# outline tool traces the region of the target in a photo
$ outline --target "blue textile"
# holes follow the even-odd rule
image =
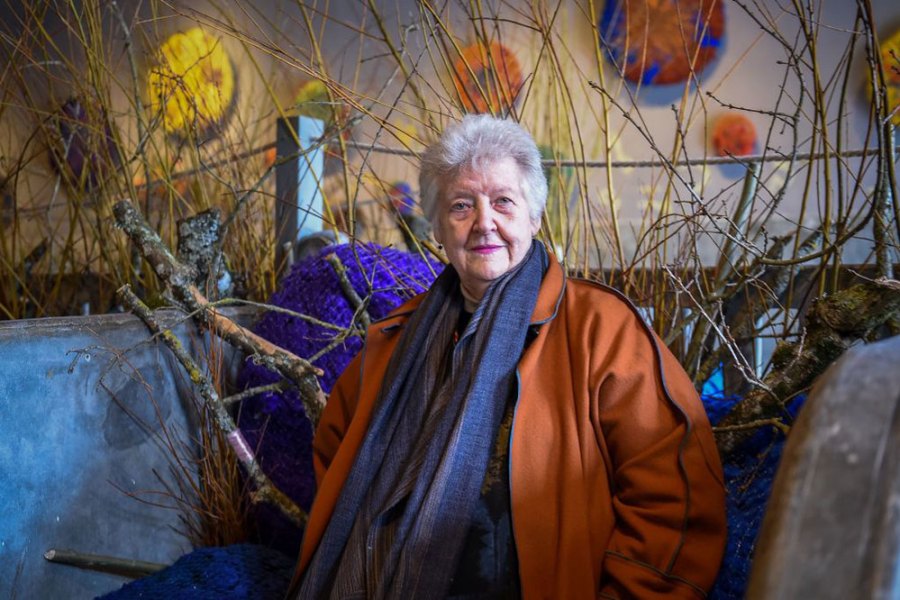
[[[786,437],[774,426],[761,429],[729,455],[722,457],[727,496],[726,501],[728,536],[725,554],[719,574],[709,596],[709,600],[739,600],[744,598],[752,561],[752,555]],[[718,393],[701,397],[714,426],[739,399]],[[788,406],[789,415],[795,418],[806,397],[801,395]]]
[[[240,544],[226,547],[198,549],[184,556],[171,566],[155,574],[127,584],[118,590],[102,596],[103,600],[157,599],[176,600],[282,600],[295,566],[295,558],[263,546],[247,544]]]

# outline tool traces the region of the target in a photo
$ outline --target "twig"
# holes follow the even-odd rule
[[[167,567],[165,564],[93,554],[83,553],[71,550],[51,548],[44,553],[44,557],[48,562],[73,566],[78,568],[121,575],[133,579],[140,578],[160,571]]]
[[[210,302],[209,305],[215,307],[233,305],[244,305],[259,308],[269,312],[281,313],[304,321],[310,324],[327,329],[338,331],[343,331],[347,328],[333,324],[287,308],[272,304],[257,302],[240,298],[225,298],[214,302]]]
[[[443,264],[445,265],[449,264],[449,261],[445,254],[430,240],[426,239],[422,239],[417,241],[426,249],[437,259]]]
[[[288,388],[287,383],[283,380],[276,383],[249,388],[239,393],[228,396],[222,399],[222,404],[228,407],[244,400],[266,392],[281,392]]]
[[[743,431],[754,429],[770,425],[775,427],[781,431],[784,435],[788,435],[790,431],[791,427],[785,423],[779,418],[771,418],[767,419],[762,419],[736,425],[713,427],[713,432],[717,434],[728,432]]]
[[[308,515],[286,495],[274,486],[262,470],[254,454],[222,402],[210,380],[203,374],[200,367],[187,352],[181,342],[172,331],[161,327],[150,309],[131,290],[130,285],[126,284],[116,292],[122,303],[144,322],[152,333],[158,335],[169,348],[188,373],[205,403],[210,410],[218,427],[222,431],[237,457],[256,487],[256,492],[250,496],[254,502],[265,501],[275,505],[286,517],[299,527],[304,526]]]
[[[364,329],[368,329],[371,325],[371,318],[364,306],[364,302],[355,291],[347,275],[347,269],[338,256],[334,252],[327,255],[326,259],[332,267],[338,278],[339,284],[344,295],[356,312],[357,318]]]

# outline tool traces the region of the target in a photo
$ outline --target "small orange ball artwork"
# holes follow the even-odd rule
[[[464,48],[454,64],[452,76],[454,85],[464,109],[470,113],[499,113],[507,111],[515,104],[523,83],[522,71],[515,54],[505,46],[495,41],[486,47],[481,43],[475,43]]]
[[[713,125],[711,140],[715,154],[720,157],[729,156],[746,156],[754,153],[757,139],[755,127],[752,121],[743,114],[735,113],[727,113],[718,118]]]

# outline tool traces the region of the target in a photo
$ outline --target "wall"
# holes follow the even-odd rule
[[[416,151],[443,125],[457,117],[447,65],[435,55],[437,26],[423,17],[423,4],[410,0],[390,0],[368,3],[313,3],[305,16],[296,2],[271,0],[252,4],[213,1],[167,5],[134,1],[117,3],[134,45],[125,48],[126,34],[114,9],[101,13],[100,24],[110,65],[99,77],[109,88],[110,113],[129,156],[140,142],[135,111],[136,95],[147,101],[146,75],[152,67],[155,48],[170,34],[200,24],[221,37],[239,72],[236,105],[216,138],[196,144],[153,134],[149,168],[178,171],[199,167],[275,141],[274,118],[293,106],[298,87],[321,69],[355,104],[351,141]],[[772,0],[725,2],[726,33],[717,59],[700,73],[696,84],[653,88],[624,85],[608,60],[597,61],[587,0],[559,2],[483,2],[485,16],[496,12],[504,21],[482,21],[487,37],[501,40],[516,52],[527,80],[517,111],[541,143],[554,144],[560,111],[580,133],[585,147],[572,148],[556,139],[555,146],[564,156],[594,160],[646,160],[658,158],[644,134],[665,154],[671,154],[677,132],[684,131],[684,150],[675,157],[701,160],[708,155],[711,122],[729,110],[740,110],[754,122],[761,141],[758,150],[772,156],[793,151],[793,132],[774,112],[789,114],[802,102],[797,129],[797,152],[821,152],[812,139],[811,73],[805,64],[802,78],[786,73],[787,50],[768,30],[775,30],[795,52],[805,52],[793,4]],[[577,214],[574,202],[569,223],[576,233],[587,218],[591,228],[577,242],[596,266],[611,267],[612,221],[616,220],[626,262],[640,262],[641,251],[653,251],[653,241],[641,237],[652,224],[667,220],[674,224],[671,247],[693,246],[705,265],[714,264],[741,190],[742,166],[679,167],[675,184],[667,188],[671,174],[664,169],[624,167],[590,169],[585,186],[591,215]],[[43,135],[32,135],[69,94],[85,92],[80,80],[83,57],[74,33],[51,14],[45,28],[58,33],[60,51],[72,64],[18,61],[24,81],[6,80],[12,100],[0,105],[0,173],[22,167],[13,184],[21,229],[20,259],[46,234],[64,240],[71,218],[42,147]],[[817,59],[825,94],[831,143],[841,129],[845,150],[867,145],[866,65],[860,44],[850,62],[846,104],[840,104],[844,57],[854,24],[856,3],[821,0],[800,5],[813,7]],[[800,169],[779,196],[786,179],[785,162],[766,163],[756,216],[775,211],[765,224],[768,237],[802,225],[805,234],[834,218],[839,202],[863,204],[862,196],[852,197],[860,164],[856,159],[832,162],[828,183],[820,163],[810,172]],[[350,150],[349,194],[387,206],[385,184],[401,178],[415,184],[416,156]],[[540,58],[546,66],[548,50],[530,26],[538,19],[554,20],[552,40],[572,98],[561,97],[548,72],[530,73]],[[462,47],[475,41],[469,2],[451,2],[444,13],[447,38]],[[159,200],[163,216],[231,198],[220,190],[202,193],[187,185],[176,194]],[[256,160],[221,168],[215,176],[248,190],[265,168]],[[887,38],[900,24],[900,6],[893,0],[872,0],[879,35]],[[872,235],[866,231],[846,249],[845,260],[856,264],[868,260]],[[343,184],[328,180],[328,197],[336,206],[347,200]],[[872,167],[859,177],[860,192],[870,193],[875,180]],[[604,97],[588,84],[601,82],[616,103],[604,114]],[[404,60],[409,79],[396,65],[381,28]],[[39,268],[54,273],[61,253],[49,253]],[[142,179],[145,166],[131,162],[126,179]],[[266,189],[249,213],[266,212]],[[6,16],[10,40],[23,29]],[[344,173],[334,159],[325,168],[338,178]],[[138,77],[133,85],[129,53],[133,51]],[[396,241],[381,232],[375,219],[369,234]],[[604,131],[610,132],[613,149],[606,157]],[[419,88],[428,108],[421,108],[411,86]],[[762,234],[753,240],[761,249],[767,242]],[[758,234],[764,224],[758,219],[751,233]],[[593,2],[598,15],[604,2]]]

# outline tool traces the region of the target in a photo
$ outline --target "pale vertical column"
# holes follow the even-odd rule
[[[300,238],[323,230],[323,201],[320,185],[323,176],[324,154],[320,141],[324,131],[324,121],[304,116],[291,116],[278,120],[276,146],[276,226],[277,230],[276,269],[281,269],[292,263],[293,249]]]

